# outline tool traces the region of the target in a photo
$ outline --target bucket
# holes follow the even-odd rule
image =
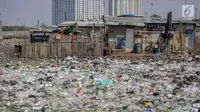
[[[121,40],[120,43],[120,47],[121,49],[125,49],[125,40]]]
[[[106,53],[106,56],[109,56],[110,55],[110,51],[109,48],[107,48],[105,49]]]
[[[141,45],[139,44],[135,44],[134,49],[135,53],[141,53]]]

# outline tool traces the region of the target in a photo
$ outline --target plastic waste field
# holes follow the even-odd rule
[[[167,62],[160,60],[161,61],[145,60],[136,61],[112,59],[104,59],[100,58],[92,60],[84,59],[79,59],[75,57],[67,57],[66,59],[54,60],[42,60],[39,64],[34,66],[18,62],[18,64],[8,63],[1,66],[0,71],[0,112],[76,112],[200,112],[200,65],[199,60],[194,60],[189,62],[179,61],[173,61]]]

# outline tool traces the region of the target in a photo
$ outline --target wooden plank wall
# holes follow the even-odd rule
[[[88,38],[78,38],[75,40],[73,40],[72,47],[73,54],[74,56],[83,57],[81,56],[86,57],[95,56],[100,57],[98,56],[103,56],[103,42],[99,40],[101,39],[97,38],[92,38],[94,39]]]
[[[85,57],[89,57],[93,56],[98,57],[103,56],[103,41],[101,41],[101,38],[92,38],[94,39],[88,38],[81,38],[77,36],[75,40],[71,38],[66,35],[61,35],[61,38],[54,41],[55,42],[43,43],[24,43],[24,45],[22,47],[22,57],[29,58],[51,58],[56,57],[63,58],[69,56]]]
[[[49,43],[51,44],[51,57],[63,57],[70,56],[71,52],[71,39],[69,38],[65,35],[61,35],[61,39],[58,39],[53,42]]]
[[[49,57],[50,53],[50,44],[48,43],[37,43],[33,44],[24,44],[22,47],[22,57],[31,58],[45,58]]]

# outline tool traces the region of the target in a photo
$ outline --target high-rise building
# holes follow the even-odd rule
[[[66,0],[52,0],[52,24],[55,25],[56,25],[66,20],[66,11],[67,13],[66,8]]]
[[[66,0],[66,8],[65,6],[66,10],[65,8],[66,14],[65,15],[66,17],[65,21],[74,21],[75,19],[75,15],[76,5],[75,7],[76,3],[75,0]]]
[[[100,20],[102,15],[104,15],[104,0],[76,0],[76,20],[80,21],[81,20],[83,21],[94,20],[94,17],[98,19],[96,20]]]
[[[136,16],[142,16],[142,0],[109,0],[108,4],[109,9],[108,11],[110,16],[118,16],[126,14],[132,14]]]
[[[52,0],[52,24],[55,25],[56,25],[62,22],[67,21],[83,21],[94,20],[94,17],[98,19],[96,20],[100,20],[102,15],[104,15],[104,0]]]
[[[65,21],[83,21],[94,20],[95,17],[97,20],[101,20],[102,15],[118,16],[126,14],[132,14],[136,16],[142,16],[142,0],[52,0],[52,24],[55,25],[56,25]]]

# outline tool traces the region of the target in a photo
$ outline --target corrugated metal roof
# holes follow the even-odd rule
[[[136,26],[140,26],[142,27],[146,25],[143,23],[167,23],[167,21],[165,20],[155,20],[155,19],[153,20],[149,18],[140,17],[134,16],[136,17],[118,17],[106,16],[104,17],[107,25],[123,25]],[[93,21],[78,21],[77,24],[79,26],[93,26],[94,22],[95,24],[95,26],[104,26],[104,22],[100,21],[99,22]],[[75,21],[66,21],[68,22],[64,22],[58,25],[59,27],[64,26],[70,26],[75,24],[77,22]],[[197,24],[199,23],[194,21],[188,20],[183,20],[181,21],[182,23],[191,24]],[[181,20],[173,20],[172,23],[180,23],[180,21]]]
[[[193,24],[197,24],[197,22],[189,20],[181,20],[183,21],[178,20],[174,20],[171,22],[175,23],[179,23],[182,22],[180,23]]]
[[[65,22],[64,22],[58,25],[59,27],[66,26],[70,26],[75,24],[76,22],[78,26],[93,26],[95,22],[95,26],[104,26],[103,22],[99,22],[89,21],[77,21],[79,22],[73,21],[67,21]]]
[[[176,23],[174,24],[178,23],[182,22],[180,23],[193,24],[197,24],[197,22],[189,20],[181,20],[183,21],[177,20],[172,20],[172,23]],[[148,19],[144,22],[149,23],[167,23],[167,21],[165,20],[152,20]]]
[[[123,25],[136,26],[145,26],[145,24],[143,23],[139,23],[128,21],[130,22],[116,21],[117,22],[112,21],[110,22],[106,22],[106,25],[117,25],[115,26],[119,25]],[[97,27],[100,26],[104,26],[104,23],[102,22],[96,23],[98,22],[93,22],[84,21],[82,22],[77,22],[78,27],[79,26],[93,26],[94,24],[95,23],[96,28]],[[70,26],[75,24],[76,22],[75,21],[73,22],[64,22],[58,25],[60,27]]]
[[[107,16],[106,18],[105,16],[105,20],[107,23],[105,24],[110,24],[110,22],[115,23],[113,22],[118,23],[115,25],[122,25],[137,26],[141,26],[141,27],[145,26],[144,22],[145,24],[145,21],[143,17],[115,17]]]
[[[105,17],[106,22],[126,22],[124,23],[128,22],[131,23],[129,22],[140,23],[144,23],[145,21],[146,20],[142,17],[114,17],[109,16]]]

